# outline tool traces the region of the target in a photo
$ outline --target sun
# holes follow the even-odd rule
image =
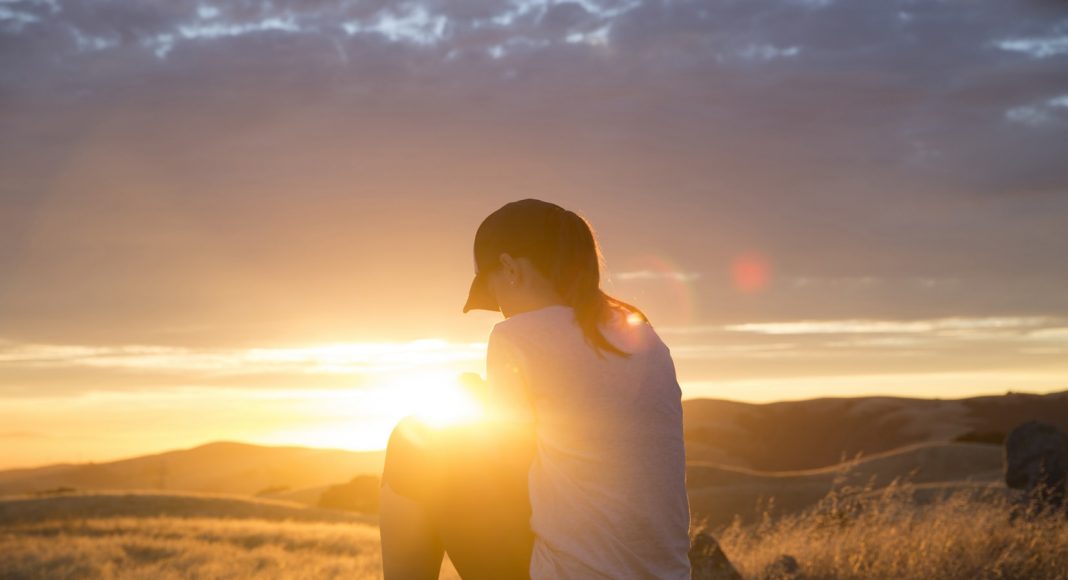
[[[404,415],[412,415],[433,427],[443,427],[476,421],[483,417],[484,411],[483,406],[471,389],[465,386],[458,376],[445,374],[414,374],[393,379],[383,391],[383,395],[396,401],[396,408]]]
[[[400,373],[383,376],[368,386],[357,389],[302,392],[292,411],[294,415],[303,411],[320,418],[313,422],[306,421],[271,429],[256,440],[264,444],[294,444],[318,447],[357,450],[384,449],[392,431],[405,417],[413,417],[428,426],[437,429],[484,420],[486,412],[475,390],[482,385],[472,383],[471,378],[478,376],[467,372],[464,380],[459,373],[436,372]]]

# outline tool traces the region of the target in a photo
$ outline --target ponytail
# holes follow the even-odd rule
[[[574,212],[562,209],[559,213],[558,234],[554,264],[550,276],[559,294],[575,312],[575,318],[586,339],[594,348],[598,355],[603,357],[602,349],[626,358],[631,355],[609,342],[598,326],[600,322],[607,320],[613,309],[625,311],[630,316],[636,315],[640,321],[646,321],[644,314],[636,307],[608,295],[600,289],[600,268],[603,260],[596,242],[592,228],[586,220]]]

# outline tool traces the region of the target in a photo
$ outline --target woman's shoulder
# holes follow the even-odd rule
[[[510,350],[523,352],[529,355],[550,356],[562,348],[567,348],[581,337],[581,331],[576,322],[573,308],[565,305],[554,305],[514,315],[495,324],[491,330],[488,344],[497,346],[497,350]]]
[[[507,343],[511,347],[526,351],[535,351],[549,354],[573,350],[587,341],[575,317],[574,308],[564,305],[554,305],[514,315],[495,324],[490,333],[490,343],[496,344]],[[639,358],[661,355],[670,357],[670,352],[649,321],[642,316],[632,316],[630,311],[612,308],[598,325],[606,339],[618,348]]]

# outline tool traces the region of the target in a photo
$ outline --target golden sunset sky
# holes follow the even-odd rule
[[[20,0],[0,2],[0,468],[66,461],[100,461],[221,440],[376,450],[397,418],[429,404],[457,372],[484,372],[485,340],[499,314],[460,312],[472,274],[472,237],[483,217],[504,203],[529,196],[581,212],[596,228],[606,259],[605,290],[644,309],[674,356],[684,396],[762,401],[871,394],[947,398],[1012,391],[1045,392],[1068,388],[1068,12],[1057,2],[937,3],[827,0],[661,1],[242,2]]]

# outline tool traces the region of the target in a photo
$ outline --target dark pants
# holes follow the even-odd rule
[[[533,535],[529,528],[530,508],[525,469],[517,469],[501,458],[493,433],[482,423],[468,423],[445,427],[433,427],[413,418],[406,418],[392,432],[387,448],[382,481],[399,495],[410,498],[424,508],[441,543],[456,569],[465,580],[528,578]]]

